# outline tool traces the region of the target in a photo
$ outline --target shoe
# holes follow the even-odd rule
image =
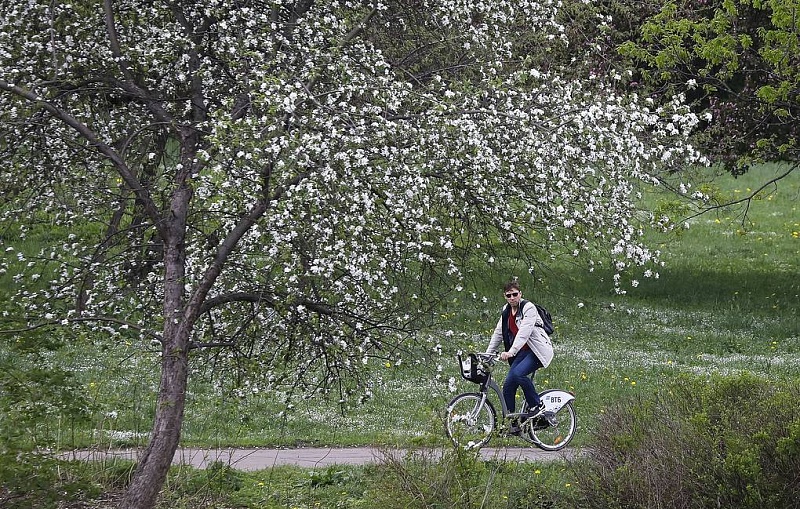
[[[526,419],[536,418],[543,414],[545,410],[545,406],[543,402],[540,402],[538,406],[533,406],[528,408],[528,411],[524,415]]]

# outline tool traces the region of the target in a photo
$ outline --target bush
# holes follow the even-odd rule
[[[0,506],[27,507],[53,507],[57,500],[71,497],[75,493],[84,491],[84,484],[62,476],[53,452],[62,445],[62,437],[73,426],[86,420],[89,413],[88,403],[71,373],[52,362],[50,353],[58,349],[60,344],[56,337],[42,330],[21,336],[0,336]]]
[[[563,464],[559,462],[547,462],[546,466],[526,462],[520,463],[482,460],[477,452],[446,448],[443,453],[431,450],[414,451],[402,458],[388,454],[376,468],[375,483],[364,493],[363,502],[365,507],[419,509],[475,509],[487,507],[517,509],[553,509],[574,507],[557,488],[563,478]]]
[[[736,377],[717,377],[707,381],[687,377],[677,380],[650,399],[639,396],[616,404],[601,417],[594,432],[594,444],[586,459],[571,465],[582,478],[579,488],[583,508],[703,508],[707,507],[772,508],[800,508],[800,409],[796,403],[797,383],[780,386],[746,375]]]

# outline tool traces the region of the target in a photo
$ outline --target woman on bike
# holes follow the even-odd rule
[[[551,340],[543,328],[543,322],[534,304],[522,298],[522,292],[516,278],[504,285],[503,292],[507,301],[488,345],[487,352],[495,353],[502,342],[506,350],[499,355],[502,360],[508,360],[511,366],[503,385],[503,396],[509,413],[515,413],[515,400],[517,389],[521,386],[529,410],[524,417],[530,418],[539,416],[544,410],[544,406],[533,383],[532,376],[537,369],[548,367],[554,355]]]

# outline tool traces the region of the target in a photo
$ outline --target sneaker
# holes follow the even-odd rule
[[[529,407],[527,412],[525,414],[525,418],[529,419],[541,416],[544,412],[545,406],[543,402],[540,402],[538,406],[533,406]]]

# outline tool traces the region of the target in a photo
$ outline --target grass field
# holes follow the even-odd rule
[[[704,381],[718,375],[748,373],[775,384],[800,378],[800,173],[758,194],[747,206],[708,213],[691,219],[690,229],[666,237],[652,236],[651,244],[662,249],[665,262],[657,279],[643,279],[625,295],[614,294],[609,274],[587,272],[564,262],[541,267],[536,282],[524,285],[525,296],[546,305],[554,315],[556,357],[550,367],[536,374],[537,389],[560,387],[575,392],[579,431],[571,447],[592,446],[592,432],[609,406],[630,396],[650,397],[678,376],[689,375]],[[289,409],[283,403],[285,396],[216,372],[199,357],[194,362],[182,438],[185,446],[386,445],[408,447],[446,444],[442,423],[444,406],[455,394],[475,389],[459,376],[455,356],[458,351],[484,351],[503,300],[498,287],[509,274],[493,268],[472,288],[448,303],[440,328],[418,334],[413,352],[399,364],[371,363],[366,377],[370,399],[344,409],[335,401],[297,398]],[[543,465],[478,463],[455,455],[442,465],[427,461],[311,470],[280,468],[253,473],[236,472],[221,464],[206,472],[174,469],[164,490],[163,507],[205,507],[197,501],[224,500],[213,507],[416,507],[420,499],[443,507],[469,490],[485,498],[462,502],[463,507],[514,507],[523,499],[527,507],[569,507],[568,496],[582,476],[561,463]],[[145,445],[151,424],[158,377],[158,354],[145,345],[123,339],[112,343],[81,339],[60,349],[29,358],[40,367],[61,366],[76,374],[79,389],[93,403],[89,422],[63,420],[56,412],[39,422],[39,429],[27,429],[28,436],[54,437],[41,442],[58,448]],[[726,175],[714,179],[715,194],[732,199],[744,197],[775,175],[779,168],[765,165],[736,180]],[[132,467],[122,462],[96,468],[77,465],[73,469],[89,468],[87,493],[122,486]],[[491,445],[523,445],[517,441],[494,440]],[[666,197],[654,194],[645,198],[655,205]],[[5,273],[0,278],[7,290],[13,274]],[[548,486],[546,501],[536,486]],[[16,250],[36,249],[21,243]]]
[[[800,361],[800,281],[798,265],[800,258],[800,174],[796,174],[756,196],[744,215],[742,207],[698,216],[682,234],[650,239],[661,248],[666,263],[656,279],[644,279],[625,296],[615,295],[607,278],[565,265],[551,265],[533,289],[525,287],[526,295],[547,305],[557,324],[555,362],[536,376],[537,389],[561,387],[575,392],[580,431],[573,444],[586,446],[595,419],[608,404],[627,394],[654,391],[681,372],[701,376],[749,372],[769,380],[797,378]],[[263,446],[320,444],[343,445],[379,444],[402,445],[444,443],[440,413],[452,395],[474,388],[459,377],[455,357],[457,351],[484,350],[503,300],[493,280],[477,291],[489,301],[464,297],[450,304],[440,332],[428,331],[419,336],[416,355],[400,365],[373,364],[369,375],[371,398],[364,404],[344,410],[336,403],[313,399],[299,400],[288,410],[279,395],[217,377],[211,383],[204,365],[196,365],[188,403],[183,439],[187,445]],[[81,350],[64,360],[80,373],[82,383],[97,405],[91,429],[63,429],[62,446],[144,444],[149,429],[157,377],[157,356],[140,355],[141,346],[122,343],[95,356]],[[726,175],[714,179],[720,195],[742,198],[776,173],[778,168],[766,165],[736,180]]]
[[[598,284],[596,275],[556,266],[528,295],[545,303],[557,319],[556,361],[536,376],[537,388],[561,387],[574,391],[582,430],[590,429],[595,417],[609,402],[633,391],[653,392],[679,372],[704,376],[747,371],[771,380],[798,376],[800,363],[800,276],[798,262],[800,258],[800,199],[800,175],[796,174],[751,202],[746,218],[740,209],[697,217],[680,237],[660,240],[667,264],[657,279],[646,279],[626,296],[614,296],[608,283]],[[305,410],[300,406],[284,428],[271,426],[267,418],[256,428],[243,428],[239,436],[254,443],[269,437],[278,442],[295,440],[346,443],[435,441],[442,438],[439,413],[453,393],[449,379],[454,376],[456,393],[473,388],[458,377],[454,356],[458,350],[484,350],[502,302],[498,289],[484,289],[490,297],[488,304],[466,301],[450,308],[460,310],[448,327],[459,332],[449,337],[430,336],[426,341],[431,347],[440,343],[442,354],[426,364],[401,367],[377,367],[373,376],[373,401],[344,418],[333,409],[323,409],[313,400]],[[767,166],[736,180],[724,176],[715,181],[723,194],[738,199],[775,173],[775,169]],[[587,434],[578,434],[576,445],[585,443]]]

